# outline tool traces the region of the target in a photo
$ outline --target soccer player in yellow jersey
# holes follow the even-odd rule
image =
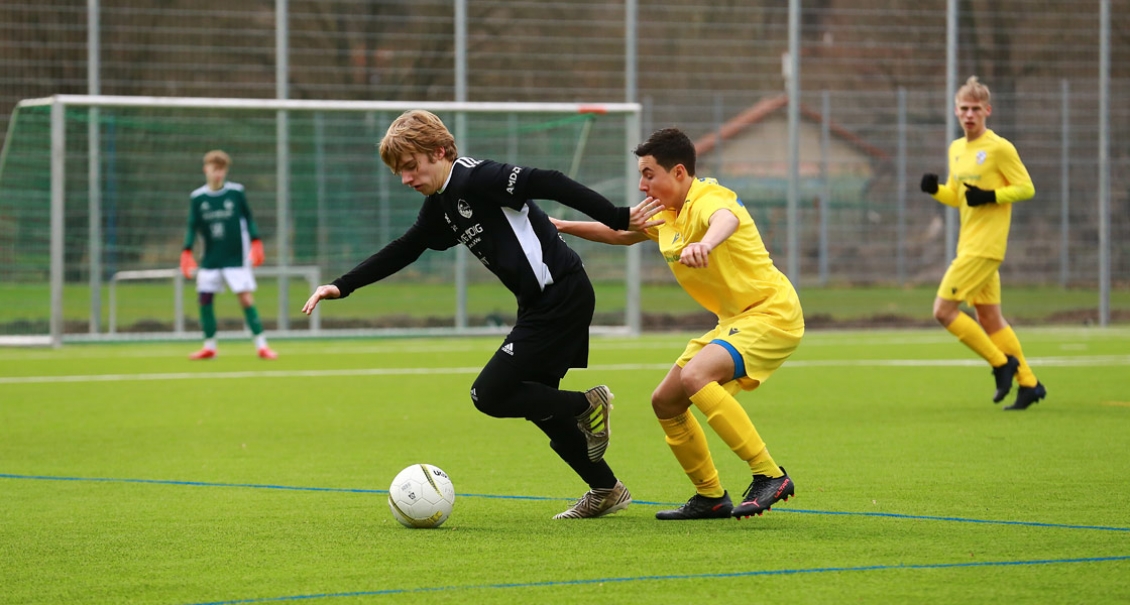
[[[949,175],[946,183],[940,184],[937,174],[924,174],[921,189],[942,203],[959,209],[961,225],[956,257],[947,270],[937,291],[933,310],[935,318],[949,331],[991,365],[996,387],[993,402],[999,403],[1010,392],[1014,374],[1019,384],[1017,398],[1006,410],[1024,410],[1045,397],[1047,392],[1025,360],[1019,340],[1001,314],[1001,287],[998,269],[1005,256],[1013,203],[1033,198],[1036,189],[1013,144],[986,127],[986,121],[992,112],[989,89],[973,75],[955,94],[955,113],[966,135],[952,142],[949,149]],[[963,300],[976,308],[977,321],[958,309]]]
[[[634,150],[641,176],[640,188],[647,196],[642,205],[661,204],[664,210],[653,217],[665,221],[643,233],[613,230],[599,223],[553,220],[561,232],[604,243],[631,245],[650,238],[659,244],[659,249],[680,284],[698,303],[718,316],[717,327],[698,338],[693,339],[652,394],[652,406],[674,454],[695,487],[697,493],[678,509],[657,512],[657,519],[668,520],[744,517],[760,514],[794,494],[794,482],[774,460],[743,407],[734,397],[740,390],[755,390],[794,352],[804,332],[804,323],[799,299],[790,281],[773,264],[750,214],[735,193],[712,180],[695,178],[696,153],[692,141],[677,128],[659,130]],[[710,426],[741,459],[747,462],[754,479],[736,507],[723,487],[707,446],[704,430],[689,409],[693,403],[706,418]]]

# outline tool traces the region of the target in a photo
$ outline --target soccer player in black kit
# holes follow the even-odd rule
[[[546,214],[532,199],[556,200],[618,230],[641,231],[662,223],[651,219],[662,207],[646,200],[632,208],[615,206],[600,194],[557,172],[459,156],[453,136],[439,118],[428,111],[412,110],[394,120],[380,144],[381,160],[408,185],[426,197],[414,225],[404,234],[330,284],[320,286],[304,305],[303,313],[311,313],[320,300],[346,297],[357,289],[390,276],[418,259],[426,249],[445,250],[462,243],[517,297],[518,309],[515,325],[473,384],[469,394],[477,409],[496,418],[527,418],[548,436],[552,448],[591,488],[573,506],[553,517],[559,519],[599,517],[625,509],[631,501],[630,493],[602,458],[608,444],[612,392],[602,384],[584,392],[559,390],[560,381],[570,368],[587,366],[590,327],[595,305],[594,291],[578,255],[564,243]]]

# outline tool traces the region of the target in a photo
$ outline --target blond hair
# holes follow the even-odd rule
[[[978,80],[978,77],[974,75],[968,78],[964,85],[959,88],[955,96],[955,101],[959,101],[964,98],[969,98],[974,99],[986,105],[990,104],[990,100],[991,94],[989,88]]]
[[[424,153],[431,157],[437,149],[444,149],[446,159],[453,160],[458,157],[456,144],[453,136],[437,115],[424,110],[411,110],[405,112],[393,121],[380,143],[379,152],[383,162],[394,172],[399,172],[401,158],[407,154]]]
[[[213,150],[208,152],[204,155],[203,162],[205,165],[212,164],[220,168],[228,168],[231,164],[231,159],[228,154],[221,150]]]

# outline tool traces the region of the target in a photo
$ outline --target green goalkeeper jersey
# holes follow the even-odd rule
[[[251,240],[259,238],[256,225],[251,214],[242,185],[232,182],[227,182],[218,190],[213,191],[206,184],[192,192],[184,249],[191,250],[198,232],[204,244],[204,253],[200,263],[200,268],[211,269],[243,266],[247,264]]]

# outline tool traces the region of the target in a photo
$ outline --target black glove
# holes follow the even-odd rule
[[[920,187],[923,192],[933,195],[939,190],[939,178],[937,174],[927,173],[922,176]]]
[[[996,195],[994,190],[983,190],[975,186],[966,184],[966,198],[967,204],[971,207],[979,206],[990,203],[996,203]]]

